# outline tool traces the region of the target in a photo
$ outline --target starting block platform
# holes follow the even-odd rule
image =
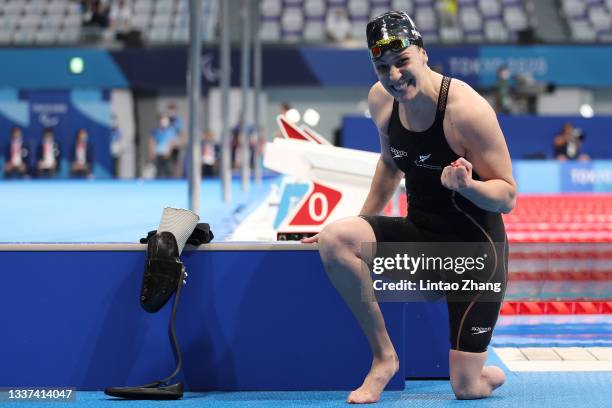
[[[206,244],[196,249],[187,247],[181,255],[189,275],[181,294],[176,329],[184,360],[183,371],[178,378],[191,391],[225,390],[230,391],[259,390],[349,390],[358,387],[370,368],[371,356],[367,342],[350,312],[325,275],[316,246],[293,243],[231,243]],[[139,300],[146,246],[139,244],[0,244],[0,262],[3,266],[0,294],[3,313],[3,335],[0,344],[0,384],[5,387],[24,386],[71,386],[81,390],[99,390],[109,386],[139,385],[167,376],[175,367],[168,335],[170,303],[156,314],[149,314],[140,308]],[[390,336],[400,357],[400,370],[388,385],[389,390],[403,390],[405,378],[448,378],[448,327],[445,303],[381,303]]]

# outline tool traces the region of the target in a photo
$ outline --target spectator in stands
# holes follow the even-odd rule
[[[43,132],[43,137],[41,143],[38,148],[37,155],[37,173],[39,177],[54,177],[59,167],[61,152],[59,147],[54,138],[54,134],[52,128],[46,128]]]
[[[99,0],[94,0],[85,3],[84,24],[86,26],[105,28],[109,27],[109,11],[107,5],[103,1]]]
[[[249,141],[250,157],[249,161],[251,169],[255,169],[255,165],[256,155],[258,156],[260,161],[260,165],[263,164],[263,155],[265,148],[265,142],[264,137],[260,138],[256,128],[254,124],[247,126],[246,131],[246,138],[247,136]]]
[[[169,178],[173,176],[172,159],[172,151],[176,142],[176,130],[171,126],[169,116],[165,113],[161,113],[159,116],[159,123],[157,127],[152,130],[150,139],[149,140],[149,152],[151,160],[154,160],[156,169],[157,178]]]
[[[71,176],[79,178],[84,177],[91,177],[94,163],[92,146],[88,141],[88,132],[82,128],[77,131],[75,139],[75,143],[72,149],[71,162]]]
[[[510,114],[512,110],[511,108],[512,106],[510,80],[510,71],[504,64],[498,68],[497,73],[497,79],[495,89],[495,109],[497,113]]]
[[[241,129],[242,125],[242,119],[239,123],[234,126],[231,130],[231,158],[232,168],[236,169],[241,167],[242,160],[242,142],[240,136]]]
[[[438,8],[442,27],[454,27],[458,26],[458,9],[459,5],[457,0],[444,0],[436,2]]]
[[[254,135],[254,127],[248,124],[243,128],[243,121],[241,119],[235,126],[231,128],[230,133],[231,140],[230,145],[231,161],[233,169],[241,169],[244,158],[244,153],[243,149],[246,141],[249,149],[249,157],[248,159],[251,166],[253,165],[253,161],[254,149],[257,143],[256,138]]]
[[[23,136],[21,128],[17,127],[13,127],[11,130],[11,135],[10,140],[6,147],[5,155],[4,176],[6,178],[22,178],[27,176],[28,168],[29,150],[26,143],[23,140]]]
[[[202,177],[211,177],[216,175],[217,171],[217,159],[219,155],[219,146],[215,141],[215,137],[213,133],[209,128],[202,133],[202,143],[201,148],[202,156],[201,160],[202,164]]]
[[[348,17],[345,8],[337,7],[328,11],[325,23],[326,31],[328,36],[331,40],[340,42],[341,41],[346,40],[349,36],[351,28],[351,24]]]
[[[231,153],[233,168],[237,169],[241,168],[244,160],[244,146],[247,146],[249,151],[248,160],[250,166],[254,168],[254,154],[258,141],[254,126],[250,124],[243,125],[243,120],[241,119],[231,130]]]
[[[118,123],[117,116],[113,114],[112,119],[112,124],[110,137],[111,141],[111,152],[113,173],[113,177],[118,178],[119,176],[119,158],[122,152],[123,148],[123,143],[122,134],[119,127]]]
[[[130,31],[131,8],[129,3],[125,0],[117,0],[119,1],[114,1],[111,5],[109,14],[110,26],[112,28],[118,33],[124,34]]]
[[[186,133],[184,131],[184,125],[182,119],[179,117],[176,104],[173,102],[167,105],[167,114],[170,121],[170,126],[175,132],[175,142],[173,146],[171,154],[172,162],[173,176],[178,178],[182,177],[184,156],[185,154],[184,150],[188,142]]]
[[[260,168],[263,168],[263,162],[268,141],[267,134],[264,127],[260,125],[259,130],[256,134],[256,145],[258,150],[259,158],[259,162]]]
[[[580,152],[582,144],[584,140],[584,135],[582,131],[576,128],[570,123],[566,121],[561,131],[554,139],[554,154],[556,159],[561,161],[572,160],[588,161],[591,158],[586,154]]]

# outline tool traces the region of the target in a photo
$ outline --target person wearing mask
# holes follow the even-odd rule
[[[171,155],[173,176],[177,178],[181,177],[183,173],[183,165],[185,153],[185,147],[188,142],[187,137],[184,131],[184,125],[183,121],[178,114],[178,110],[176,104],[173,102],[167,106],[167,114],[170,122],[170,126],[174,129],[176,136],[174,145],[172,149]]]
[[[215,176],[216,172],[216,167],[219,147],[216,142],[214,135],[210,129],[207,130],[202,133],[202,144],[201,146],[202,156],[201,160],[202,164],[202,177],[210,177]]]
[[[170,119],[166,113],[159,114],[159,122],[157,127],[152,130],[150,139],[149,140],[149,151],[150,159],[154,161],[155,163],[157,178],[169,178],[173,176],[172,157],[172,152],[177,141],[176,133],[175,129],[171,126]]]

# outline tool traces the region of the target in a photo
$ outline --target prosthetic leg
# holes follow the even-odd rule
[[[144,385],[133,387],[111,387],[104,390],[106,395],[128,399],[160,400],[179,399],[183,396],[183,384],[179,382],[171,384],[172,380],[178,375],[182,367],[182,357],[175,331],[175,319],[182,286],[186,283],[187,274],[179,256],[185,244],[194,230],[199,219],[195,213],[185,210],[165,208],[159,228],[154,234],[150,234],[147,241],[147,257],[140,297],[140,303],[144,310],[150,313],[154,313],[160,310],[168,301],[174,292],[175,294],[169,326],[169,335],[175,357],[176,365],[174,372],[167,377]]]

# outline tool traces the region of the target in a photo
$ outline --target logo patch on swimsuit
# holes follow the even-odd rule
[[[491,331],[491,327],[472,327],[471,329],[472,331],[472,335],[476,335],[486,333]]]
[[[406,157],[407,157],[407,153],[404,151],[397,149],[393,148],[395,147],[390,146],[390,150],[393,155],[393,159],[399,158],[400,159]]]
[[[419,167],[426,168],[432,170],[441,170],[442,168],[441,166],[431,165],[424,163],[431,157],[431,153],[424,155],[419,155],[418,159],[415,160],[415,165]]]

